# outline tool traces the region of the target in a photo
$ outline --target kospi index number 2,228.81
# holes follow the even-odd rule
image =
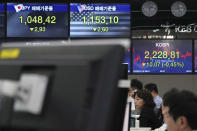
[[[133,72],[136,73],[192,73],[192,41],[190,40],[133,40]]]

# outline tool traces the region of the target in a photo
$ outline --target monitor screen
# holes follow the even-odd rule
[[[130,73],[131,68],[130,70],[131,66],[131,59],[130,48],[129,48],[126,53],[123,61],[123,64],[127,64],[128,66],[128,73]]]
[[[194,51],[195,55],[194,57],[195,63],[194,61],[195,67],[195,73],[197,73],[197,40],[195,40],[194,49],[195,47]]]
[[[7,37],[20,37],[41,38],[67,38],[68,36],[68,16],[67,11],[68,13],[67,5],[65,4],[53,4],[33,3],[7,3]]]
[[[134,40],[133,43],[133,73],[170,73],[174,74],[183,73],[192,73],[192,40]]]
[[[4,37],[5,33],[5,8],[4,4],[0,3],[0,38]],[[1,44],[1,39],[0,42]]]
[[[89,4],[71,3],[70,8],[70,37],[73,38],[92,38],[97,37],[95,38],[101,37],[99,38],[106,37],[130,37],[130,5],[128,4]]]
[[[70,45],[53,46],[58,44],[58,41],[52,46],[33,46],[14,46],[8,47],[8,43],[1,48],[0,52],[8,52],[12,54],[0,57],[0,80],[4,79],[11,80],[21,80],[21,75],[29,73],[40,74],[48,76],[49,80],[41,113],[36,115],[23,111],[18,112],[12,109],[13,111],[10,116],[7,127],[12,127],[12,129],[25,129],[28,131],[32,129],[39,130],[62,131],[118,131],[122,130],[123,121],[128,89],[123,90],[117,87],[118,80],[120,75],[121,59],[124,54],[124,49],[117,45],[99,45],[95,46],[79,45],[75,45],[72,41]],[[3,117],[2,115],[0,122]]]

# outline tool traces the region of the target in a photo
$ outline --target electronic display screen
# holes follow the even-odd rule
[[[133,43],[133,73],[172,73],[176,74],[181,73],[192,73],[192,40],[134,40]]]
[[[0,3],[0,38],[4,37],[5,33],[5,21],[4,23],[5,19],[5,8],[4,4]]]
[[[87,4],[71,3],[70,8],[70,37],[73,38],[92,38],[97,37],[95,38],[112,37],[110,38],[117,37],[130,37],[130,5],[128,4]]]
[[[195,40],[194,49],[195,47],[194,51],[195,55],[194,57],[195,63],[194,62],[195,66],[195,73],[197,73],[197,40]]]
[[[7,37],[30,37],[49,38],[53,37],[54,38],[67,38],[68,36],[68,9],[66,4],[52,4],[32,3],[26,3],[22,4],[14,3],[7,3]]]
[[[130,64],[131,64],[130,50],[130,48],[129,48],[125,55],[123,62],[124,64],[128,64],[128,73],[130,73],[131,69],[130,70],[131,66]]]

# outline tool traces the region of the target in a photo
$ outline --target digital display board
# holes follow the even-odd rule
[[[130,5],[128,4],[87,4],[71,3],[70,8],[70,37],[73,38],[92,38],[97,37],[95,38],[112,37],[110,38],[117,37],[130,37]]]
[[[5,33],[5,21],[4,23],[5,19],[5,8],[4,4],[0,3],[0,38],[4,37]]]
[[[133,56],[132,60],[133,66],[133,73],[171,73],[175,74],[182,73],[192,73],[192,40],[134,40],[133,43]]]
[[[17,3],[7,3],[7,37],[27,37],[52,38],[50,37],[57,38],[67,38],[68,36],[68,9],[66,4],[52,4],[32,3],[23,3],[25,4]]]
[[[194,57],[195,70],[195,73],[197,73],[197,40],[195,40],[194,49],[195,56]]]
[[[130,48],[129,48],[125,55],[125,57],[123,61],[124,64],[128,64],[128,73],[132,72],[131,71],[130,67],[131,69],[131,59],[130,55],[131,57],[130,52]]]

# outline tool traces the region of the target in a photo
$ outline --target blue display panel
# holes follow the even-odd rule
[[[4,4],[0,3],[0,38],[4,37],[5,33],[5,21],[4,23],[5,19],[5,8]]]
[[[171,73],[175,74],[182,73],[192,73],[192,40],[134,40],[133,43],[133,73]]]
[[[195,67],[195,73],[197,73],[197,40],[195,40],[194,49],[195,47],[194,52],[195,54],[194,59],[195,63],[194,61]]]
[[[68,10],[67,5],[63,4],[52,4],[32,3],[19,4],[17,3],[8,3],[7,6],[7,37],[27,37],[52,38],[50,37],[57,38],[67,38],[68,36]]]
[[[128,64],[128,73],[132,72],[131,71],[130,67],[131,69],[131,61],[130,48],[129,48],[125,55],[124,61],[123,62],[124,64]]]
[[[99,38],[108,37],[130,37],[130,5],[128,4],[118,4],[87,4],[71,3],[70,8],[70,37],[73,38],[96,38],[101,37]]]

